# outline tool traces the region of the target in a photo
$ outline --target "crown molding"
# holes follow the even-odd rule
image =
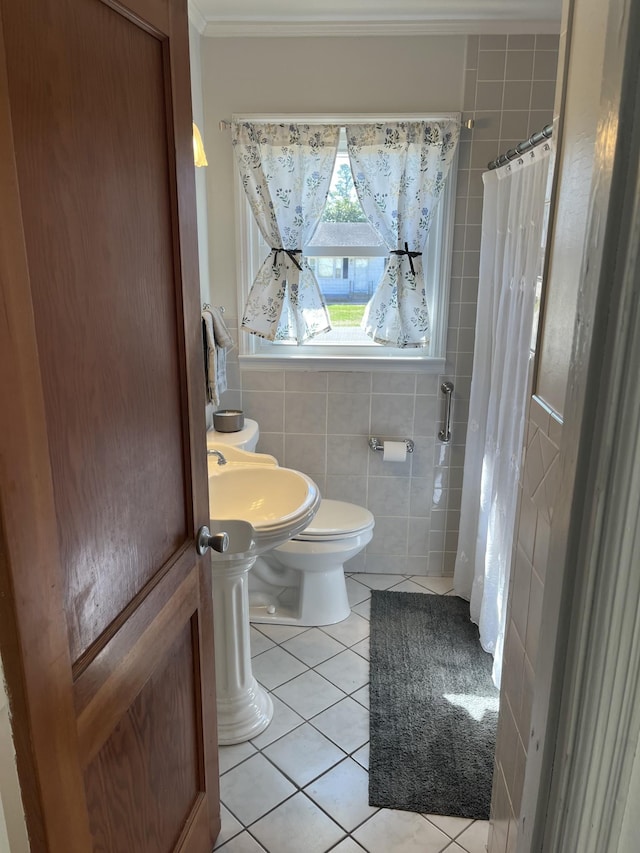
[[[329,37],[453,35],[520,34],[560,34],[560,20],[497,20],[493,19],[459,20],[425,20],[421,19],[349,21],[333,20],[329,21],[253,20],[224,20],[208,19],[202,34],[206,37],[215,38],[262,37]],[[189,0],[190,13],[193,0]]]
[[[200,35],[204,34],[208,24],[206,19],[197,5],[196,5],[195,0],[188,0],[188,16],[189,20],[196,28]]]

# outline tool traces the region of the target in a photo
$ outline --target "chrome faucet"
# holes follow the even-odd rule
[[[227,461],[223,454],[219,451],[214,449],[207,449],[207,456],[217,456],[217,463],[219,466],[227,464]]]

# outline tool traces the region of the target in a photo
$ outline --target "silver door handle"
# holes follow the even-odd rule
[[[229,546],[229,535],[225,532],[220,532],[212,535],[208,527],[205,525],[200,528],[197,535],[196,544],[197,551],[199,555],[204,555],[209,548],[221,553],[226,552]]]

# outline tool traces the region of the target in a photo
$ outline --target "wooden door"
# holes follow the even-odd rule
[[[219,828],[211,585],[208,559],[196,556],[194,533],[208,519],[203,392],[186,0],[0,0],[0,461],[0,644],[10,696],[22,793],[33,851],[147,853],[210,851]]]

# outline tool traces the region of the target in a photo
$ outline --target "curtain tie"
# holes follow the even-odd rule
[[[271,251],[274,253],[273,267],[275,270],[277,263],[278,255],[281,251],[288,255],[298,269],[302,272],[302,267],[301,265],[295,256],[302,254],[302,250],[291,250],[285,249],[281,247],[280,248],[272,247]]]
[[[409,251],[407,242],[404,243],[404,249],[394,250],[390,251],[390,254],[399,255],[407,255],[409,260],[412,275],[415,275],[415,271],[413,263],[413,258],[421,256],[423,252],[413,251]]]

